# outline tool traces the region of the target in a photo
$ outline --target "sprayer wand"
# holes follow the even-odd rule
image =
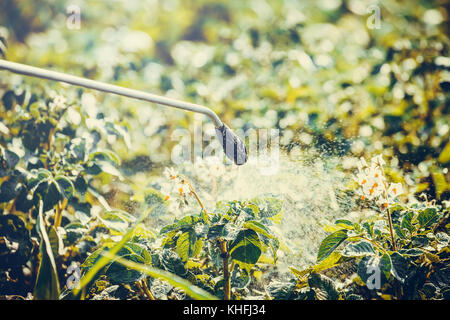
[[[203,114],[209,117],[214,124],[216,130],[216,134],[228,158],[234,161],[235,164],[240,165],[244,164],[247,160],[247,151],[244,142],[227,126],[222,122],[215,112],[208,108],[200,105],[173,99],[145,92],[127,88],[102,82],[44,69],[7,61],[0,58],[0,69],[4,69],[16,73],[70,84],[96,90],[128,97],[155,103],[184,110]]]

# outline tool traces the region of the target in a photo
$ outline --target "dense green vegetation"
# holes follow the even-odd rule
[[[192,131],[200,120],[193,114],[107,94],[0,71],[0,299],[449,299],[449,219],[450,107],[449,9],[446,1],[377,1],[381,14],[379,27],[373,27],[372,1],[340,0],[302,1],[138,1],[87,1],[80,7],[81,17],[79,28],[71,28],[66,1],[1,0],[0,7],[0,56],[8,60],[46,68],[205,105],[214,110],[224,122],[242,133],[250,129],[279,129],[281,154],[277,178],[261,175],[254,162],[238,168],[230,162],[192,156],[192,163],[175,164],[171,161],[181,129]],[[213,129],[212,123],[203,122],[204,132]]]

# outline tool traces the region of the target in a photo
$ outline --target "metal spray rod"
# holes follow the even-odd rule
[[[232,160],[238,165],[244,164],[247,160],[247,151],[244,142],[227,126],[222,122],[215,112],[204,106],[164,97],[149,93],[93,80],[53,71],[12,62],[0,59],[0,69],[4,69],[15,73],[62,82],[95,90],[111,93],[136,99],[155,103],[171,107],[199,113],[206,115],[211,119],[215,126],[217,136],[228,158]]]

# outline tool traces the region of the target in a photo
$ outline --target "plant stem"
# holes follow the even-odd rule
[[[223,261],[223,268],[224,288],[224,300],[230,300],[230,282],[229,261],[229,256],[226,247],[227,247],[227,243],[228,242],[219,240],[219,247]]]
[[[374,241],[363,236],[359,236],[363,239],[370,242],[380,249],[385,253],[386,253],[386,250],[384,248]]]
[[[140,282],[138,282],[138,284],[142,291],[146,294],[150,301],[151,300],[156,300],[155,298],[149,289],[147,283],[145,279]]]
[[[390,212],[389,207],[386,207],[388,219],[390,232],[392,244],[393,246],[393,250],[396,251],[397,251],[396,245],[393,232],[392,221]]]
[[[60,226],[62,221],[62,213],[65,208],[66,208],[68,202],[69,201],[65,198],[62,203],[59,201],[56,206],[56,212],[54,220],[54,227],[56,228]]]
[[[57,228],[60,226],[62,218],[62,211],[60,206],[60,202],[58,202],[55,207],[56,213],[55,212],[54,223],[54,227]]]
[[[202,202],[195,191],[190,182],[188,181],[189,188],[191,192],[194,196],[202,209],[202,211],[203,209],[206,213],[207,211]]]
[[[395,251],[397,251],[394,235],[392,224],[392,220],[389,208],[388,196],[387,185],[385,181],[385,177],[386,178],[384,170],[382,166],[380,164],[381,171],[383,175],[384,179],[383,182],[385,194],[385,200],[389,227],[393,249]]]

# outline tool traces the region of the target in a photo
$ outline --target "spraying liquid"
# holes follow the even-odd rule
[[[327,234],[322,226],[332,224],[338,219],[349,218],[355,206],[355,199],[346,193],[346,185],[352,177],[342,171],[340,157],[331,158],[309,151],[305,151],[295,157],[284,154],[280,154],[276,172],[272,174],[261,174],[263,167],[251,158],[245,166],[227,166],[208,160],[203,160],[199,163],[189,164],[180,169],[195,185],[197,191],[209,210],[214,209],[216,201],[246,200],[269,195],[275,196],[283,201],[282,217],[281,223],[272,229],[286,245],[285,250],[279,250],[279,259],[277,266],[280,272],[288,271],[288,266],[303,268],[315,263],[320,243]]]

